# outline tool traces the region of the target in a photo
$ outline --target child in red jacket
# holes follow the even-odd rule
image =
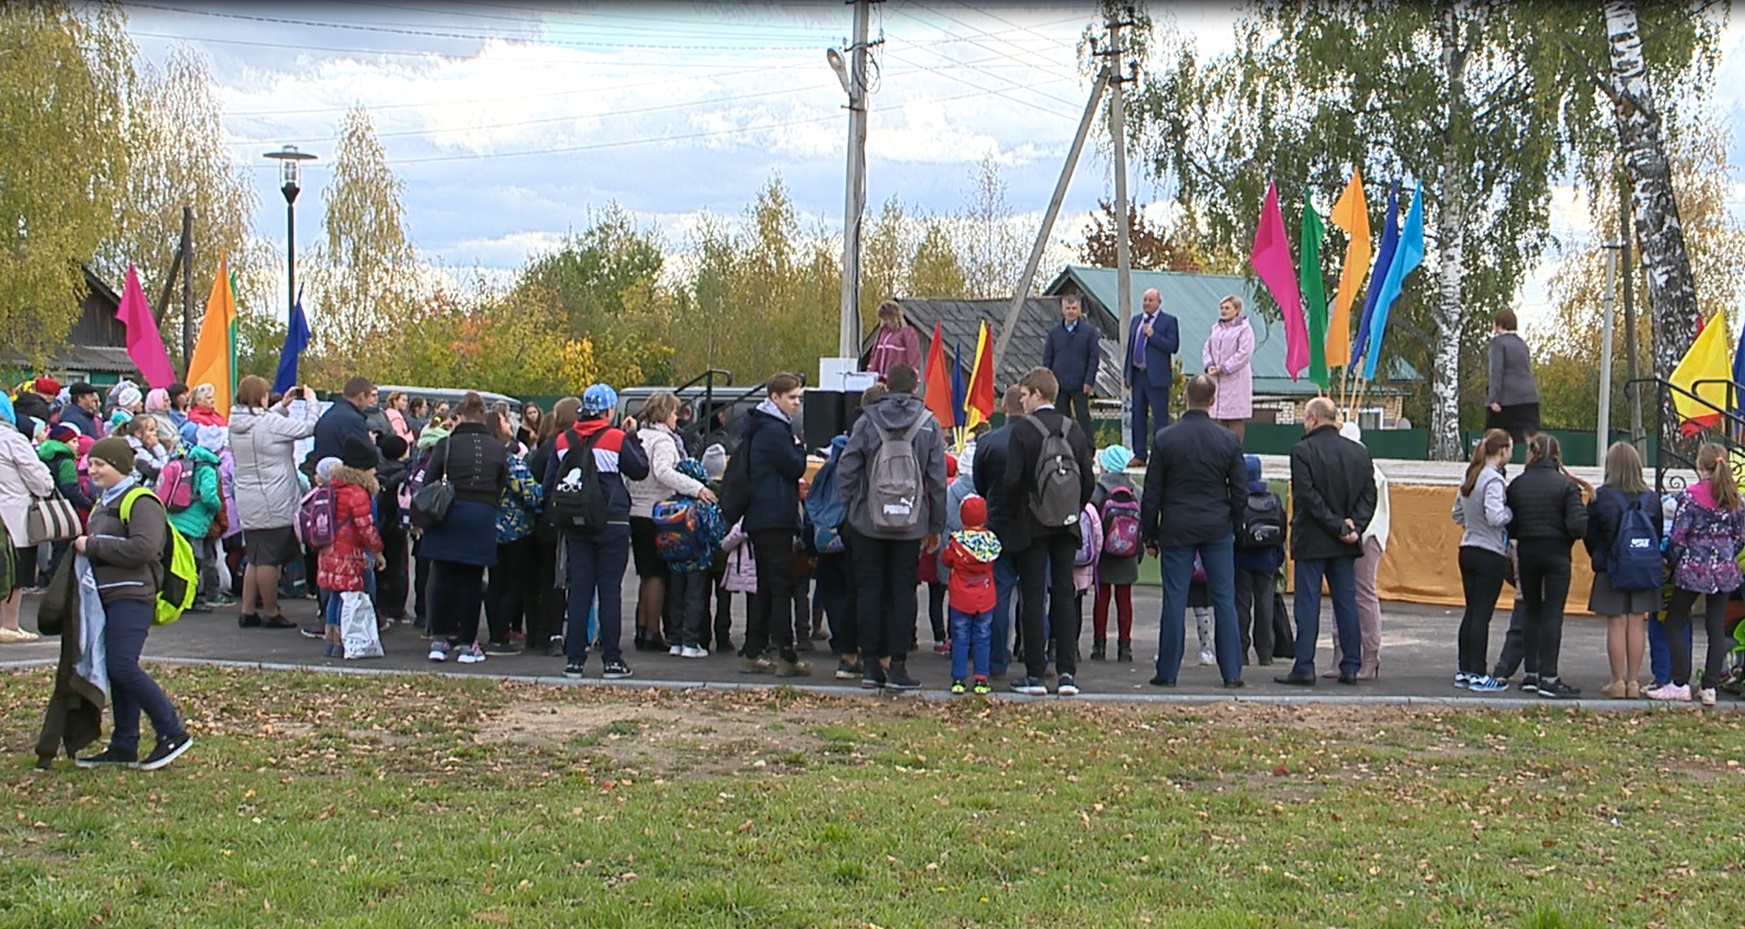
[[[319,551],[317,585],[330,593],[326,613],[326,657],[345,657],[340,635],[343,593],[367,591],[365,573],[385,567],[384,544],[373,516],[373,502],[380,489],[376,476],[377,454],[373,445],[349,436],[342,451],[341,463],[329,473],[334,499],[334,542]]]
[[[982,496],[970,495],[965,498],[959,508],[963,530],[952,533],[943,555],[944,564],[950,570],[949,593],[953,694],[964,694],[968,688],[969,666],[973,652],[973,685],[975,694],[990,693],[989,674],[993,611],[997,601],[992,566],[1002,552],[998,536],[986,528],[987,506]]]

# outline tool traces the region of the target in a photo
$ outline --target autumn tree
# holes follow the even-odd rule
[[[1156,270],[1201,273],[1207,270],[1191,247],[1184,242],[1175,228],[1149,220],[1135,204],[1129,204],[1129,251],[1131,267],[1136,270]],[[1103,199],[1085,229],[1084,239],[1077,251],[1078,260],[1085,264],[1100,267],[1115,267],[1118,230],[1119,223],[1114,203]]]
[[[115,233],[116,216],[124,211],[129,172],[128,115],[133,83],[133,46],[124,33],[122,12],[110,4],[74,9],[63,3],[41,2],[0,5],[0,342],[7,352],[35,365],[63,341],[77,318],[85,287],[79,263],[92,261],[102,244]]]
[[[973,172],[969,199],[959,215],[961,231],[958,250],[968,296],[980,298],[1010,298],[1024,269],[1028,245],[1013,227],[1014,210],[1007,198],[1007,186],[991,156],[986,156],[977,165]]]

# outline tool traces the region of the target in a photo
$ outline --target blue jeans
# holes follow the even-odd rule
[[[158,738],[183,738],[186,734],[170,701],[146,671],[139,665],[139,658],[152,625],[155,603],[136,600],[117,600],[104,605],[106,620],[104,633],[113,717],[113,728],[109,746],[114,752],[137,756],[140,737],[140,718],[142,710],[150,719]]]
[[[995,562],[994,567],[997,600],[992,619],[989,667],[991,675],[1003,675],[1007,673],[1011,658],[1010,651],[1012,636],[1012,601],[1018,585],[1018,572],[1015,560],[1011,555],[1003,553]]]
[[[1214,613],[1216,658],[1223,680],[1227,682],[1239,680],[1244,649],[1236,607],[1234,553],[1234,536],[1227,536],[1217,542],[1160,548],[1159,560],[1163,591],[1160,640],[1156,671],[1158,678],[1173,681],[1178,677],[1185,645],[1185,615],[1196,553],[1204,566]]]
[[[952,677],[954,681],[966,680],[973,656],[974,676],[980,680],[989,677],[990,659],[993,625],[993,611],[987,611],[971,614],[951,607],[949,615],[951,646]]]
[[[622,660],[621,635],[622,582],[628,565],[630,552],[630,527],[626,524],[610,524],[595,533],[566,533],[568,590],[566,646],[567,660],[573,663],[585,663],[591,638],[589,632],[590,604],[596,601],[603,660],[608,663]]]
[[[1295,576],[1296,659],[1291,673],[1293,677],[1314,677],[1315,655],[1318,642],[1322,579],[1326,579],[1332,599],[1337,633],[1342,659],[1339,670],[1343,674],[1356,675],[1361,664],[1361,635],[1356,602],[1356,558],[1352,556],[1327,559],[1296,560]]]
[[[1647,623],[1647,641],[1652,677],[1656,685],[1668,683],[1672,681],[1672,659],[1668,634],[1663,617],[1664,613],[1651,615]],[[1686,625],[1683,632],[1687,650],[1691,647],[1692,630],[1690,625]]]

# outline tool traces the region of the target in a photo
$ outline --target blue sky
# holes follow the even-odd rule
[[[261,237],[283,242],[283,209],[266,151],[288,143],[324,157],[332,154],[341,117],[355,103],[370,109],[394,170],[405,183],[408,230],[424,256],[453,268],[511,269],[589,222],[589,212],[615,200],[680,251],[700,212],[736,216],[775,173],[787,184],[808,228],[840,229],[846,128],[845,97],[824,56],[851,32],[851,7],[841,3],[446,3],[434,1],[225,5],[164,0],[128,5],[129,28],[144,58],[160,63],[175,44],[185,44],[207,57],[225,110],[226,149],[259,183]],[[871,101],[867,199],[872,210],[893,194],[911,207],[951,213],[967,200],[975,165],[989,155],[999,163],[1013,209],[1040,217],[1089,89],[1078,71],[1076,44],[1095,16],[1094,3],[974,6],[963,0],[889,0],[873,8],[878,78]],[[1113,188],[1104,153],[1088,150],[1068,197],[1056,237],[1077,237],[1085,217]],[[1234,8],[1209,5],[1170,9],[1203,55],[1230,47]],[[1716,103],[1731,125],[1745,112],[1737,88],[1745,88],[1738,29],[1728,28]],[[310,242],[320,229],[320,192],[330,164],[325,157],[308,167],[299,213],[299,242]],[[1584,209],[1563,195],[1553,212],[1554,233],[1571,244],[1589,237]],[[1131,191],[1143,202],[1158,192],[1135,166]],[[1522,296],[1529,312],[1544,300],[1537,281]],[[1733,164],[1745,163],[1745,142],[1735,135]]]

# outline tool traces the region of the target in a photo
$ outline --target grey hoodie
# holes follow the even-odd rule
[[[1514,516],[1507,504],[1505,476],[1500,470],[1487,464],[1480,472],[1470,495],[1457,495],[1452,512],[1453,520],[1464,529],[1460,546],[1477,548],[1508,556],[1507,528]]]
[[[857,421],[837,467],[838,489],[847,511],[849,523],[855,533],[872,538],[900,541],[920,540],[927,534],[942,535],[945,529],[947,510],[943,435],[922,401],[911,393],[883,395],[865,409],[865,414]],[[889,432],[905,432],[923,415],[930,421],[914,438],[916,454],[923,470],[925,512],[914,530],[901,535],[875,530],[868,505],[868,484],[872,462],[882,441],[880,427]]]

